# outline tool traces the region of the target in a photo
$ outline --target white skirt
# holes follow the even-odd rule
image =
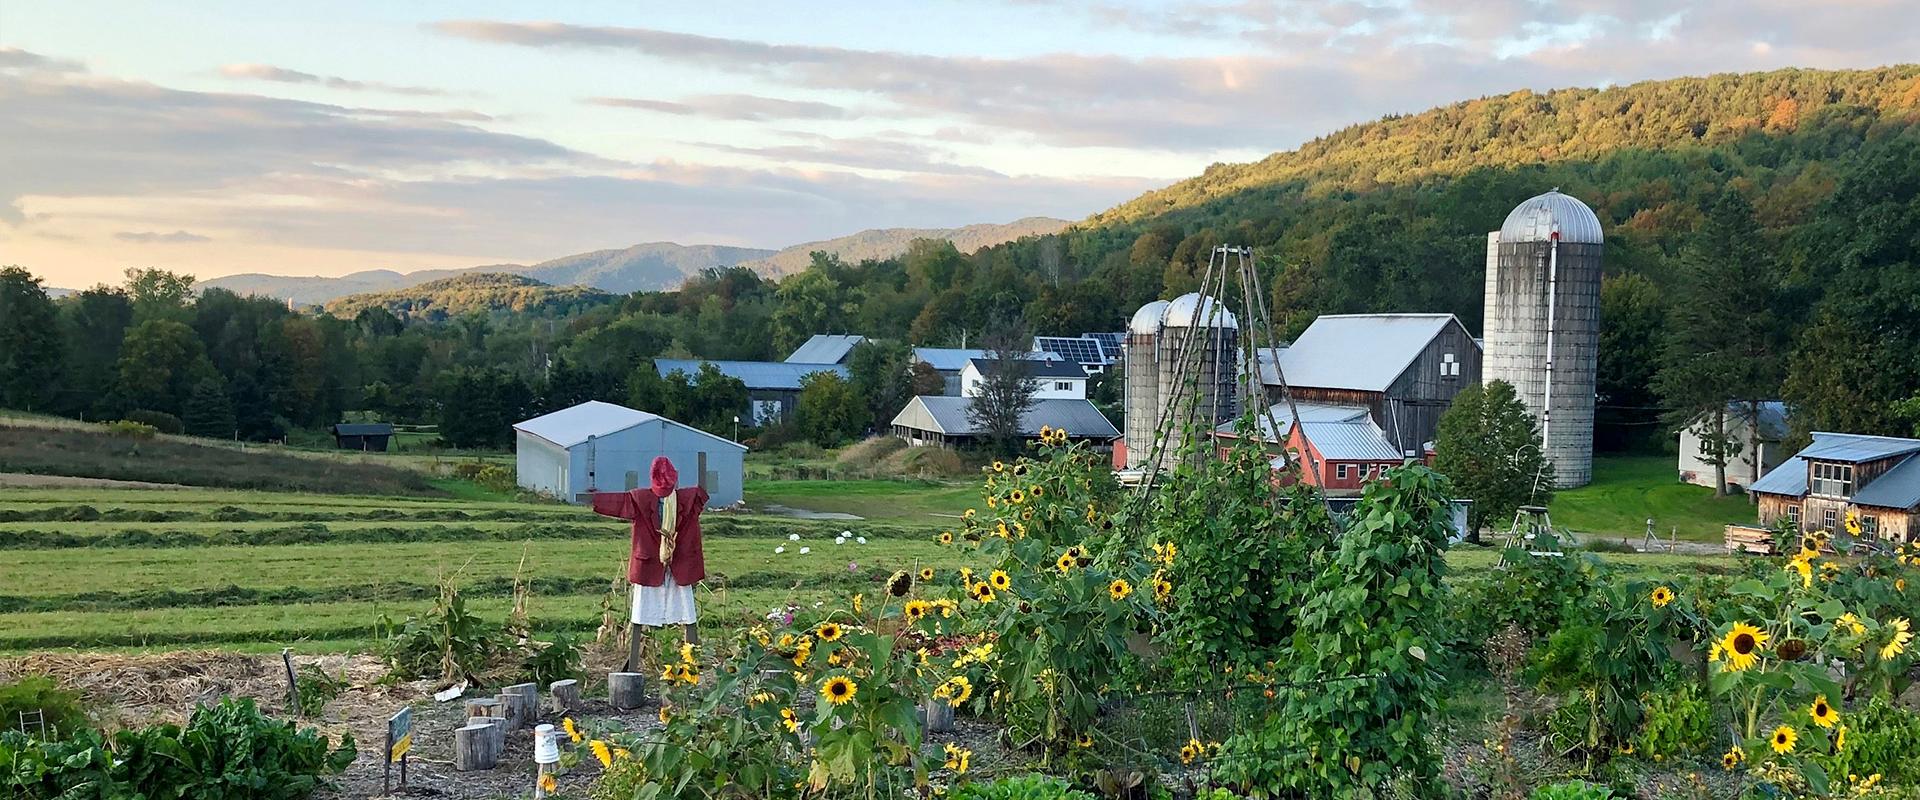
[[[631,623],[646,626],[660,626],[695,623],[697,619],[693,587],[676,585],[670,570],[666,575],[661,586],[632,585]]]

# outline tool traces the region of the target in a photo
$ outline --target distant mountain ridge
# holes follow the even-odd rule
[[[496,272],[468,272],[403,288],[351,295],[326,302],[325,309],[338,317],[351,318],[366,308],[383,307],[400,318],[444,319],[476,312],[506,311],[544,315],[561,315],[615,301],[617,295],[586,286],[575,285],[555,287],[528,276]]]
[[[945,239],[952,242],[961,253],[970,253],[980,248],[1014,241],[1024,237],[1058,233],[1072,223],[1066,220],[1038,216],[1022,218],[1003,224],[977,224],[953,228],[896,228],[870,229],[846,236],[794,245],[762,258],[740,264],[767,276],[776,277],[803,271],[810,262],[813,251],[831,252],[848,262],[892,257],[904,253],[914,239]]]
[[[348,296],[390,292],[452,277],[481,273],[521,275],[551,286],[584,286],[615,294],[672,289],[697,272],[712,267],[745,266],[772,278],[803,271],[813,251],[831,251],[847,262],[890,257],[904,253],[915,238],[949,239],[962,252],[1062,230],[1069,221],[1044,217],[1029,217],[1002,224],[978,224],[952,228],[893,228],[868,230],[837,238],[804,243],[780,250],[712,245],[681,245],[669,242],[641,243],[628,248],[590,251],[529,265],[499,264],[462,268],[421,270],[407,273],[384,269],[360,271],[341,276],[284,276],[255,273],[235,274],[199,282],[195,288],[219,288],[245,295],[259,295],[285,299],[299,305],[323,305]]]

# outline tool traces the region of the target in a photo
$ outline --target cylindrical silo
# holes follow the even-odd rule
[[[1483,378],[1508,382],[1541,425],[1546,454],[1555,466],[1555,485],[1562,488],[1581,486],[1591,481],[1593,428],[1599,325],[1599,299],[1604,243],[1599,219],[1585,203],[1554,190],[1523,202],[1508,215],[1500,230],[1489,234],[1486,279]]]
[[[1183,427],[1188,420],[1188,404],[1193,403],[1192,421],[1202,432],[1235,417],[1239,412],[1238,382],[1238,331],[1236,317],[1218,301],[1192,292],[1170,301],[1164,311],[1157,350],[1159,405],[1171,423],[1163,452],[1176,454],[1185,442]],[[1171,463],[1163,459],[1161,467]]]
[[[1123,406],[1127,460],[1126,468],[1135,469],[1146,463],[1150,457],[1155,428],[1161,410],[1158,383],[1157,345],[1167,301],[1154,301],[1139,308],[1130,320],[1124,345],[1125,371]]]

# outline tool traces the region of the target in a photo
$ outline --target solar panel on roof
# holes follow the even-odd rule
[[[1097,341],[1087,337],[1035,337],[1035,347],[1038,351],[1055,353],[1065,359],[1080,364],[1103,364],[1107,361]]]
[[[1109,362],[1117,362],[1123,359],[1123,344],[1124,334],[1115,332],[1107,333],[1093,333],[1087,334],[1088,338],[1095,340],[1099,345],[1103,355]]]

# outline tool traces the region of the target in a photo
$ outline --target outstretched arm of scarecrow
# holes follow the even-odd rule
[[[606,516],[629,520],[635,519],[639,512],[629,492],[599,492],[592,495],[592,506],[595,513]]]

